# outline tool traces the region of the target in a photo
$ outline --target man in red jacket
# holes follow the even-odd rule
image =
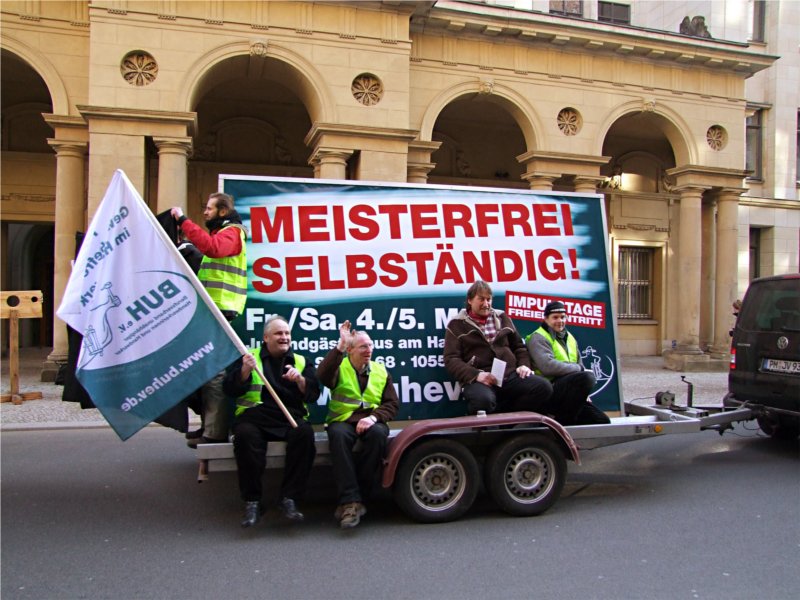
[[[180,207],[172,207],[171,212],[182,232],[203,255],[198,276],[213,301],[230,322],[243,312],[247,296],[246,232],[240,217],[234,208],[234,200],[229,194],[213,193],[209,196],[204,212],[205,224],[209,231],[205,231],[186,217]],[[224,370],[204,385],[201,392],[203,429],[187,434],[190,447],[199,443],[214,443],[227,442],[233,413],[232,402],[225,397],[222,388]]]

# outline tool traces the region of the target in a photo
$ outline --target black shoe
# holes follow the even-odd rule
[[[190,431],[185,434],[185,438],[188,440],[194,439],[198,439],[202,437],[204,430],[202,427],[198,429],[193,431]]]
[[[241,526],[245,528],[253,526],[259,521],[261,514],[261,509],[259,501],[247,501],[245,504],[244,516],[241,522]]]
[[[576,425],[608,424],[611,422],[609,417],[601,410],[592,404],[587,402],[579,411],[576,417]]]
[[[200,438],[187,439],[187,445],[191,448],[195,448],[199,445],[210,444],[217,444],[228,443],[228,439],[214,439],[201,436]]]
[[[300,522],[304,520],[304,514],[298,511],[294,500],[289,498],[283,498],[279,503],[279,508],[286,519],[295,522]]]

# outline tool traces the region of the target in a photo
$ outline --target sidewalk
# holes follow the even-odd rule
[[[0,431],[34,429],[108,427],[107,423],[97,409],[81,409],[78,403],[61,401],[63,387],[39,381],[41,366],[50,352],[49,348],[23,348],[20,353],[20,392],[41,392],[44,399],[27,401],[18,406],[8,402],[0,404]],[[675,394],[677,404],[685,404],[688,386],[680,380],[682,373],[663,369],[661,357],[621,357],[621,377],[624,400],[629,401],[638,399],[652,400],[657,392],[668,390]],[[695,373],[686,373],[686,379],[694,384],[694,405],[719,405],[727,390],[727,373]],[[2,393],[8,393],[9,388],[7,359],[2,361]],[[190,410],[190,427],[199,425],[199,419]]]

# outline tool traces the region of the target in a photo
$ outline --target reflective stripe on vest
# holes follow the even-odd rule
[[[198,277],[203,284],[211,298],[221,311],[231,311],[241,314],[244,310],[247,298],[246,234],[244,229],[234,224],[225,227],[237,227],[240,233],[242,248],[240,253],[235,256],[220,258],[203,257],[198,274]]]
[[[552,349],[555,360],[562,362],[579,363],[577,340],[571,335],[567,334],[567,349],[560,343],[544,328],[540,328],[526,337],[526,344],[532,335],[539,334],[549,341]],[[534,372],[538,375],[543,376],[541,371],[535,367]],[[555,377],[545,377],[549,380],[553,380]]]
[[[383,364],[371,362],[367,385],[362,395],[355,369],[346,356],[340,366],[338,383],[331,393],[326,419],[327,423],[347,420],[354,411],[360,408],[377,408],[381,403],[382,394],[388,378],[388,373]]]
[[[238,416],[247,409],[262,403],[262,399],[261,393],[264,382],[254,369],[251,373],[251,382],[247,392],[238,398],[236,404],[235,415]],[[302,373],[306,365],[306,361],[304,357],[294,353],[294,365],[296,369]],[[256,362],[259,369],[264,373],[263,362],[260,356],[261,346],[249,352],[256,358]],[[306,416],[308,415],[308,411],[306,407]]]

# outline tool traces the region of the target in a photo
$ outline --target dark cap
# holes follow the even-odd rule
[[[544,316],[546,317],[552,313],[560,312],[561,313],[566,313],[566,307],[562,302],[558,301],[553,301],[548,303],[545,307],[544,312]]]

